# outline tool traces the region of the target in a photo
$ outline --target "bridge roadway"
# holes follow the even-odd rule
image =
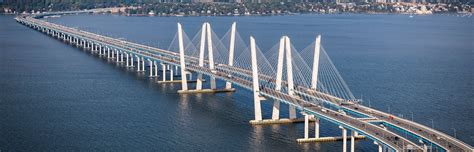
[[[439,146],[444,149],[451,151],[474,151],[471,146],[450,136],[436,130],[414,122],[398,117],[392,115],[381,111],[358,104],[348,102],[343,99],[324,93],[303,87],[299,86],[295,90],[296,93],[304,95],[308,95],[317,99],[331,102],[339,106],[344,109],[348,109],[357,113],[361,114],[370,118],[374,118],[378,120],[400,128],[417,136],[425,139],[434,144]],[[250,75],[251,71],[246,70],[233,67],[227,67],[232,70],[241,72]],[[263,75],[258,77],[264,81],[274,81],[272,77]],[[283,81],[284,85],[287,81]]]
[[[287,94],[267,88],[263,88],[260,92],[263,96],[268,97],[290,104],[298,106],[303,105],[305,111],[323,118],[366,135],[373,140],[386,145],[397,151],[405,151],[411,147],[415,151],[420,151],[423,149],[414,143],[390,131],[369,123],[329,109],[322,111],[323,107],[311,101],[307,101],[297,96],[290,96]],[[365,115],[376,118],[417,135],[449,151],[473,151],[470,146],[456,139],[435,130],[411,121],[392,116],[389,114],[357,104],[343,104],[344,100],[321,92],[299,86],[295,89],[297,93],[305,95],[313,95],[316,99],[321,99]],[[179,57],[177,53],[112,38],[55,24],[33,18],[33,17],[24,16],[15,19],[20,22],[41,30],[45,29],[52,30],[72,36],[79,39],[101,44],[140,56],[159,61],[168,64],[179,66]],[[223,65],[217,66],[215,72],[207,68],[196,66],[198,60],[194,57],[186,56],[188,61],[187,70],[219,78],[233,83],[250,90],[252,89],[252,83],[250,79],[235,77],[228,77],[228,71],[239,72],[244,76],[251,77],[251,72],[250,70],[227,66]],[[261,81],[273,80],[270,76],[259,74]]]

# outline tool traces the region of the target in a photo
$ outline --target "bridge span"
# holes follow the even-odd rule
[[[180,24],[178,22],[177,41],[177,51],[166,50],[122,40],[52,23],[39,19],[47,15],[85,13],[93,12],[92,11],[59,12],[27,16],[19,16],[14,18],[20,23],[53,37],[118,63],[127,68],[134,69],[138,72],[148,73],[150,77],[156,77],[160,75],[162,83],[181,83],[181,89],[178,93],[207,93],[230,92],[234,91],[238,88],[250,90],[253,94],[255,118],[249,122],[256,125],[305,121],[305,131],[304,138],[297,140],[303,142],[317,142],[327,138],[319,136],[319,120],[323,119],[338,125],[342,129],[343,152],[347,150],[347,130],[351,130],[350,139],[350,150],[355,152],[355,138],[365,137],[373,140],[379,151],[433,151],[474,152],[473,148],[469,145],[444,133],[412,121],[361,105],[358,101],[329,91],[323,91],[321,78],[318,79],[318,75],[324,67],[320,67],[321,37],[317,37],[312,50],[313,54],[310,85],[303,85],[298,83],[298,74],[294,74],[299,68],[294,66],[296,58],[289,37],[283,36],[280,41],[276,55],[277,59],[276,72],[271,68],[262,68],[265,64],[261,59],[263,55],[256,45],[255,39],[251,36],[248,49],[240,50],[235,50],[236,24],[234,23],[230,31],[230,42],[228,50],[216,47],[213,43],[212,31],[210,23],[204,23],[201,30],[201,36],[199,50],[189,51],[193,46],[188,42]],[[272,119],[263,119],[260,106],[262,100],[273,100]],[[280,103],[289,104],[289,119],[279,117]],[[309,137],[308,132],[310,121],[314,121],[315,129],[314,139]],[[234,53],[239,51],[243,52],[246,60],[234,60]],[[216,79],[226,81],[226,88],[216,89]],[[222,58],[213,56],[222,51],[228,51],[224,62]],[[418,140],[414,141],[393,130],[399,130]],[[297,109],[304,115],[304,119],[295,118]],[[203,89],[202,83],[210,81],[210,89]],[[188,83],[196,83],[195,88],[191,89]],[[209,80],[205,82],[203,76],[207,76]],[[173,79],[180,73],[179,80]],[[332,86],[326,85],[326,89],[330,90]],[[196,80],[192,80],[193,75],[197,75]],[[232,86],[237,84],[237,88]]]

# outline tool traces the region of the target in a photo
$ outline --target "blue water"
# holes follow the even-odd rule
[[[125,69],[14,22],[13,16],[0,16],[0,151],[70,151],[74,150],[147,151],[303,151],[339,151],[342,147],[341,143],[297,144],[295,140],[303,136],[303,124],[262,126],[250,126],[247,121],[253,118],[253,105],[250,92],[240,90],[233,94],[205,95],[179,95],[175,92],[181,86],[157,84],[145,76]],[[223,36],[233,21],[237,21],[238,30],[244,40],[253,34],[261,50],[268,50],[277,43],[280,36],[289,34],[296,49],[302,49],[311,43],[317,34],[322,34],[322,44],[356,96],[364,98],[364,104],[411,119],[411,112],[415,121],[433,127],[453,136],[453,127],[457,132],[457,137],[467,143],[474,145],[474,113],[474,69],[474,35],[473,18],[437,15],[409,17],[405,15],[313,15],[258,17],[130,17],[110,15],[72,15],[48,20],[60,24],[162,48],[167,48],[175,35],[177,21],[181,23],[191,39],[204,21],[209,21],[217,34]],[[323,121],[321,128],[322,136],[340,136],[340,130],[334,125]],[[357,151],[374,151],[377,147],[366,139],[357,143]],[[271,102],[264,102],[264,117],[271,118]],[[225,85],[220,81],[219,88]],[[282,113],[286,115],[286,106]]]

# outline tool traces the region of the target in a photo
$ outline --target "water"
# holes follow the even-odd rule
[[[253,118],[253,104],[250,92],[240,90],[234,94],[204,95],[179,95],[175,92],[181,86],[155,84],[148,77],[124,69],[14,22],[13,16],[0,16],[0,151],[69,151],[73,150],[150,151],[312,151],[339,151],[342,147],[341,143],[297,144],[294,140],[303,136],[303,124],[290,125],[250,126],[247,121]],[[204,21],[209,21],[218,35],[223,36],[233,21],[237,21],[238,30],[247,43],[250,34],[256,37],[257,43],[262,50],[267,50],[276,44],[280,36],[289,34],[296,49],[302,49],[311,43],[317,34],[322,34],[322,43],[349,86],[357,97],[363,96],[364,104],[411,119],[412,111],[414,120],[452,135],[454,127],[457,132],[457,137],[470,145],[474,145],[474,113],[473,63],[474,37],[473,18],[433,15],[410,18],[406,15],[314,15],[259,17],[129,17],[110,15],[72,15],[48,20],[53,22],[163,48],[168,48],[176,30],[176,23],[180,21],[191,39]],[[341,135],[336,125],[323,121],[321,128],[322,136]],[[374,151],[376,147],[368,140],[357,142],[357,151]],[[264,117],[271,118],[271,102],[263,102]],[[284,105],[282,115],[288,114]],[[225,85],[220,82],[218,88]]]

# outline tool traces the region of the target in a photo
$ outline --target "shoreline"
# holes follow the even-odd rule
[[[260,14],[238,15],[174,15],[176,14],[170,15],[159,15],[137,14],[133,14],[115,13],[103,12],[101,13],[90,13],[93,14],[102,14],[115,15],[131,17],[265,17],[284,16],[288,16],[309,15],[399,15],[420,16],[445,15],[463,16],[467,16],[469,17],[473,15],[474,15],[474,13],[469,13],[471,12],[465,13],[454,12],[442,13],[423,14],[401,13],[395,13],[373,12],[351,12],[329,13],[302,13],[280,14],[266,14],[264,15]],[[31,15],[31,13],[26,14],[20,13],[0,13],[0,15],[16,15],[14,16],[23,15]]]

